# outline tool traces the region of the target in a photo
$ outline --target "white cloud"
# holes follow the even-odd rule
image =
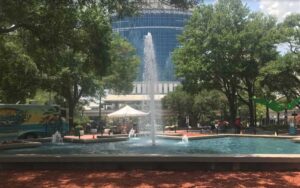
[[[284,18],[290,14],[295,13],[300,13],[300,0],[259,0],[260,6],[261,11],[265,12],[265,13],[273,15],[277,17],[279,21],[283,21]]]

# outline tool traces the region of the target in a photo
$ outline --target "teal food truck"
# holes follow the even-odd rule
[[[0,104],[0,140],[4,140],[25,139],[31,138],[44,137],[53,135],[58,130],[62,135],[66,134],[69,130],[69,126],[66,120],[66,111],[61,109],[58,105],[43,105],[21,104]]]

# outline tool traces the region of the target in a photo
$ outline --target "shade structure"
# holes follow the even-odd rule
[[[289,103],[285,104],[284,103],[280,103],[277,101],[269,100],[262,98],[258,99],[260,98],[254,98],[253,100],[257,103],[263,104],[264,105],[268,107],[274,111],[277,112],[284,111],[285,109],[290,110],[294,109],[300,102],[300,97],[295,99]]]
[[[108,114],[108,117],[139,117],[146,116],[149,114],[135,109],[133,108],[128,105],[126,105],[126,106],[112,113]]]

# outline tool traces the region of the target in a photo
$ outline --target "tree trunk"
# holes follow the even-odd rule
[[[249,119],[250,127],[255,127],[256,125],[256,106],[254,100],[253,101],[254,95],[254,82],[249,80],[246,80],[246,84],[248,96],[248,101],[249,115]]]
[[[236,117],[236,112],[237,110],[235,96],[232,96],[228,98],[229,105],[230,119],[229,121],[230,125],[234,125],[234,124]]]
[[[253,123],[254,127],[257,127],[257,118],[256,107],[256,103],[254,103],[254,108],[253,112],[254,118],[254,125]],[[254,101],[253,100],[253,102],[254,102]]]
[[[74,128],[74,105],[71,99],[68,103],[69,109],[69,124],[70,128]]]
[[[285,110],[284,114],[285,112],[284,117],[284,124],[287,125],[288,125],[288,119],[287,112],[288,114],[287,109],[285,109]]]
[[[269,108],[270,107],[266,106],[266,123],[265,121],[266,125],[267,126],[268,126],[270,121]]]
[[[254,109],[254,103],[252,97],[251,98],[249,94],[249,102],[248,106],[249,110],[249,116],[250,120],[249,118],[250,123],[250,127],[254,127],[255,125]]]
[[[101,108],[101,100],[102,98],[100,94],[99,101],[99,120],[101,120],[102,113]]]
[[[229,107],[229,124],[232,126],[234,126],[235,118],[236,120],[237,110],[237,98],[236,81],[237,80],[233,79],[228,82],[229,81],[224,80],[224,83],[227,83],[223,86],[225,87],[224,93],[228,101]]]

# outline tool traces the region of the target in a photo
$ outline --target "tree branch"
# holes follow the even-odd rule
[[[249,106],[250,103],[244,99],[242,97],[238,92],[237,94],[240,100],[244,103]]]
[[[78,94],[75,99],[76,101],[77,102],[78,102],[82,95],[83,91],[83,89],[80,89],[79,93]]]
[[[0,34],[4,34],[15,31],[20,28],[23,28],[28,30],[32,32],[37,35],[38,34],[38,30],[37,32],[36,28],[34,28],[34,25],[32,25],[24,23],[20,23],[18,24],[14,24],[12,27],[8,28],[0,28]]]

